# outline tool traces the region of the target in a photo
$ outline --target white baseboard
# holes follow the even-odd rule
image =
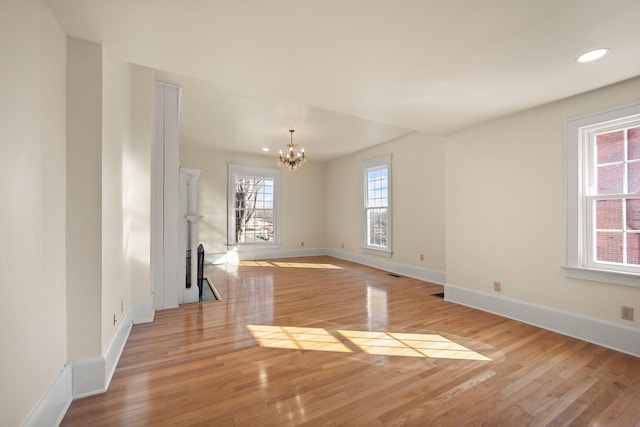
[[[70,364],[66,364],[40,400],[24,423],[22,427],[58,426],[62,421],[73,399],[72,394],[72,369]]]
[[[72,400],[105,392],[109,385],[135,320],[139,323],[153,320],[153,308],[152,299],[129,307],[122,319],[103,355],[99,357],[75,360],[67,363],[47,390],[25,422],[23,426],[56,426],[60,424]]]
[[[82,398],[101,393],[106,392],[105,378],[106,380],[106,362],[104,357],[98,357],[94,358],[88,358],[75,360],[71,362],[72,370],[72,395],[74,399]]]
[[[432,283],[443,285],[445,282],[445,273],[443,272],[399,263],[386,258],[373,257],[361,254],[333,249],[327,249],[326,254],[333,257],[365,265],[404,276]]]
[[[335,249],[315,248],[304,249],[268,249],[235,251],[235,250],[224,253],[217,253],[205,254],[205,262],[209,264],[223,264],[229,262],[235,262],[249,260],[255,260],[298,257],[328,255],[337,258],[365,265],[401,275],[432,283],[443,285],[445,282],[445,274],[444,272],[398,263],[392,260],[385,258],[374,257]]]
[[[144,301],[138,302],[132,304],[133,310],[133,323],[136,324],[149,323],[153,322],[155,314],[155,308],[153,302],[153,293],[148,299]]]
[[[326,249],[322,248],[290,249],[268,248],[261,248],[257,250],[244,249],[239,251],[231,250],[225,253],[217,253],[205,254],[205,263],[210,264],[223,264],[229,262],[247,261],[256,260],[299,257],[316,256],[326,255]]]
[[[630,327],[572,313],[565,312],[504,297],[476,291],[445,283],[445,300],[451,302],[471,307],[536,326],[637,357],[640,357],[640,330]]]
[[[104,392],[106,391],[110,383],[118,362],[126,344],[128,338],[134,322],[134,311],[133,306],[130,305],[121,320],[119,325],[116,330],[103,355],[105,362]]]
[[[109,344],[101,357],[75,360],[71,363],[72,367],[73,386],[72,390],[74,399],[86,397],[97,394],[103,393],[107,390],[121,354],[124,348],[133,324],[133,314],[134,310],[131,305],[121,320]]]

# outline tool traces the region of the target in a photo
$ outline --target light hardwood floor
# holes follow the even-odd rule
[[[640,359],[491,314],[445,302],[432,295],[442,291],[442,287],[328,257],[259,261],[224,268],[208,266],[206,272],[224,299],[218,302],[184,305],[177,309],[157,311],[154,323],[134,326],[107,393],[75,401],[64,419],[62,426],[128,426],[149,425],[172,426],[234,426],[297,425],[320,426],[480,425],[497,426],[556,425],[640,426]]]

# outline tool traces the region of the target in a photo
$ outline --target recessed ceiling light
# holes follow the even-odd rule
[[[600,48],[585,53],[579,56],[576,60],[577,61],[581,63],[584,63],[594,61],[601,58],[607,54],[609,50],[608,48]]]
[[[268,152],[269,150],[269,148],[265,147],[263,148],[262,149],[263,152]]]

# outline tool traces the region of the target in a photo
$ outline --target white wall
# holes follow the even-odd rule
[[[130,216],[134,201],[131,197],[132,190],[137,184],[131,177],[131,144],[132,115],[131,106],[131,64],[114,59],[103,53],[102,110],[102,277],[102,303],[101,310],[102,346],[100,355],[104,352],[124,312],[131,302],[131,291]]]
[[[0,426],[20,426],[67,361],[65,274],[65,199],[66,195],[65,170],[65,99],[66,37],[44,4],[37,0],[0,1],[0,83],[0,228],[0,334],[2,341],[0,348]]]
[[[566,119],[611,109],[640,101],[640,77],[619,84],[590,92],[504,118],[451,135],[446,146],[446,268],[448,284],[492,295],[493,281],[502,281],[502,296],[566,312],[636,327],[640,326],[640,316],[633,322],[619,320],[620,306],[624,304],[640,308],[640,288],[566,278],[561,268],[564,262],[564,223],[563,132]]]
[[[101,347],[101,328],[100,324],[102,269],[101,261],[102,243],[101,220],[102,212],[102,49],[100,45],[68,37],[67,78],[67,231],[66,237],[67,259],[67,316],[68,356],[69,360],[100,356]]]
[[[392,153],[393,217],[393,253],[392,260],[398,263],[442,273],[445,268],[445,228],[444,139],[422,133],[415,133],[405,137],[365,150],[329,163],[326,172],[326,248],[361,254],[363,222],[363,189],[361,165],[362,161]],[[420,254],[424,254],[424,260],[420,261]],[[376,257],[367,255],[368,259]]]
[[[126,166],[126,175],[129,183],[126,194],[129,205],[127,221],[129,225],[129,237],[126,251],[131,267],[132,302],[141,302],[147,300],[151,294],[151,189],[154,97],[153,92],[153,71],[148,68],[132,64],[132,98],[131,102],[132,126],[131,156]]]
[[[253,155],[195,147],[183,135],[181,143],[182,167],[202,170],[198,180],[198,214],[205,216],[199,223],[199,239],[203,244],[207,254],[221,254],[227,251],[227,164],[235,164],[259,167],[278,168],[275,156]],[[300,242],[304,242],[304,248],[325,248],[324,229],[324,219],[325,193],[324,182],[325,164],[308,161],[296,171],[283,170],[281,182],[282,197],[281,202],[281,249],[302,249]]]

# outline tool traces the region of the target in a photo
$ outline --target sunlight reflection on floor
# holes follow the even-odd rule
[[[342,343],[325,329],[317,328],[285,327],[257,325],[247,325],[247,327],[259,344],[264,347],[308,350],[342,352],[351,352],[351,350]]]
[[[466,360],[491,361],[491,359],[437,334],[396,333],[388,332],[337,330],[335,331],[364,353],[375,355]],[[353,351],[326,329],[320,328],[312,328],[260,325],[246,325],[261,347],[340,352],[351,352]]]
[[[289,262],[278,262],[256,261],[240,261],[237,265],[246,267],[247,266],[271,267],[292,268],[301,268],[324,269],[342,269],[342,268],[333,264],[323,263],[311,263]]]

